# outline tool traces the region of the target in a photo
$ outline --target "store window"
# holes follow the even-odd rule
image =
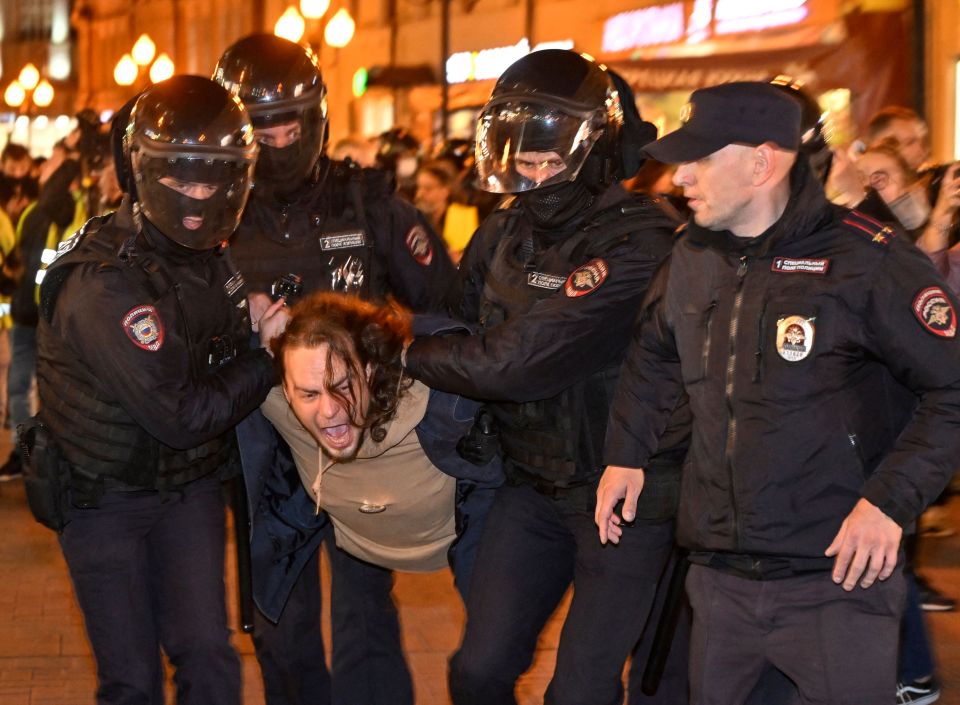
[[[379,135],[394,127],[394,115],[393,98],[390,92],[379,93],[369,92],[360,100],[360,128],[359,132],[363,135]]]

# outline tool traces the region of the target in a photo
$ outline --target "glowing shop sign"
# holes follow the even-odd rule
[[[650,7],[622,13],[609,18],[604,25],[602,47],[603,52],[617,52],[635,48],[675,42],[683,38],[685,29],[684,2],[676,2],[669,5]]]
[[[527,38],[523,38],[515,45],[470,52],[458,52],[449,56],[446,62],[447,83],[454,84],[475,80],[496,79],[514,62],[532,52]],[[532,51],[546,49],[573,49],[573,40],[538,43]]]
[[[808,0],[695,0],[692,4],[688,2],[675,2],[621,13],[609,18],[604,24],[602,47],[604,52],[613,53],[646,47],[674,43],[684,40],[690,44],[701,42],[713,35],[723,35],[757,31],[800,23],[809,16]]]

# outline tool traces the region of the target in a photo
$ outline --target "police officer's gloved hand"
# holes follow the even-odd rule
[[[474,423],[469,432],[460,439],[457,444],[457,453],[463,458],[472,464],[482,466],[490,462],[497,454],[499,450],[499,436],[493,415],[486,408],[481,408],[477,413]]]

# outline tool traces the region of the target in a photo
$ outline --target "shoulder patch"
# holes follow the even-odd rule
[[[150,351],[156,351],[160,349],[164,341],[164,328],[158,312],[152,305],[142,305],[130,310],[122,319],[122,326],[127,335],[133,343],[142,349]]]
[[[405,243],[411,255],[416,262],[423,266],[428,266],[432,262],[433,254],[433,247],[429,237],[424,227],[418,223],[410,229],[405,237]]]
[[[853,210],[848,213],[842,220],[847,229],[882,246],[888,246],[890,238],[897,237],[893,228],[859,211]]]
[[[564,288],[567,297],[577,297],[584,296],[596,290],[605,281],[609,272],[607,264],[603,259],[595,258],[573,271],[567,279]]]
[[[939,337],[951,339],[956,336],[957,328],[957,321],[956,312],[952,303],[940,286],[933,286],[921,290],[915,297],[912,304],[912,309],[915,316],[925,330]]]

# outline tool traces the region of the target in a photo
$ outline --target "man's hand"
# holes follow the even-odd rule
[[[824,554],[829,557],[836,556],[832,577],[835,583],[842,584],[843,590],[852,591],[858,582],[862,588],[869,588],[877,579],[884,580],[891,576],[896,566],[902,531],[901,527],[874,505],[865,499],[860,499],[843,523],[838,533]]]
[[[272,299],[266,294],[261,292],[251,292],[247,297],[249,314],[251,321],[251,327],[254,332],[259,332],[259,323],[265,313],[273,303]]]
[[[629,468],[618,466],[608,466],[602,476],[597,491],[597,502],[595,514],[595,521],[599,528],[600,543],[605,544],[609,541],[618,545],[622,533],[621,518],[614,513],[614,508],[619,500],[624,499],[622,511],[623,520],[629,522],[635,518],[637,502],[644,485],[644,471],[639,468]]]
[[[273,355],[270,345],[271,341],[282,333],[283,333],[290,318],[289,310],[285,307],[283,297],[270,306],[259,320],[258,324],[261,346]]]

